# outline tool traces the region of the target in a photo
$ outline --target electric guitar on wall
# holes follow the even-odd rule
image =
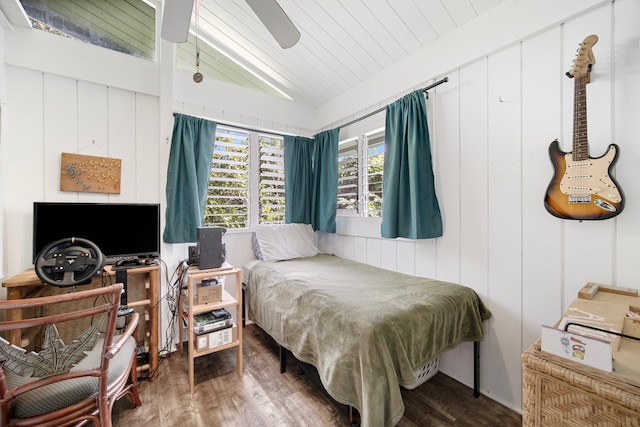
[[[589,35],[580,45],[572,69],[566,76],[574,79],[573,151],[569,153],[560,150],[558,141],[554,140],[549,147],[549,154],[555,173],[548,187],[544,201],[547,211],[558,218],[580,220],[598,220],[611,218],[617,215],[623,210],[624,204],[623,193],[610,172],[618,157],[618,147],[614,144],[610,144],[605,154],[598,158],[590,158],[587,136],[587,115],[586,86],[590,81],[590,70],[595,61],[591,48],[598,40],[597,35]]]

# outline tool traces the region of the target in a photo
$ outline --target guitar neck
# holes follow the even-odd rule
[[[574,78],[574,112],[573,135],[573,147],[572,156],[574,161],[581,161],[589,158],[589,149],[587,135],[587,110],[586,85],[588,82],[588,74],[586,75]]]

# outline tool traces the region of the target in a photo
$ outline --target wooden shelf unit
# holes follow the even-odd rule
[[[144,266],[127,268],[127,284],[128,306],[140,313],[140,321],[145,323],[147,327],[138,326],[139,335],[138,344],[143,344],[149,355],[149,362],[138,366],[138,371],[148,371],[151,377],[156,373],[158,362],[158,310],[160,282],[160,265]],[[7,291],[7,300],[26,298],[37,296],[45,293],[50,294],[58,292],[68,292],[69,288],[59,288],[43,284],[37,276],[33,267],[4,281],[2,285]],[[10,343],[22,346],[28,337],[23,337],[20,330],[9,331],[7,339]],[[22,320],[22,310],[9,310],[7,314],[7,320]],[[115,283],[116,267],[106,266],[104,270],[111,277],[111,283]],[[96,276],[90,285],[81,285],[89,287],[102,286],[102,276]],[[140,338],[140,332],[145,336]]]
[[[241,317],[242,297],[242,271],[225,262],[220,268],[200,270],[196,267],[189,267],[186,272],[186,289],[188,326],[187,330],[188,338],[188,364],[190,393],[194,393],[194,362],[195,358],[231,348],[237,348],[237,370],[238,376],[242,376],[242,326],[236,321]],[[227,344],[212,348],[197,350],[194,329],[193,315],[200,314],[221,308],[234,308],[233,316],[236,333],[236,339]],[[197,304],[194,290],[196,285],[204,279],[225,276],[225,281],[222,292],[222,301],[203,304]],[[234,277],[235,297],[227,291],[228,277]],[[184,310],[183,295],[182,285],[179,304],[180,310]],[[183,328],[180,328],[180,346],[183,342]]]

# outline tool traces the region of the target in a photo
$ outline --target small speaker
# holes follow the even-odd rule
[[[226,259],[226,253],[225,246],[222,242],[222,236],[226,233],[226,228],[215,226],[209,227],[197,227],[197,239],[198,265],[199,269],[209,269],[218,268],[222,266]]]

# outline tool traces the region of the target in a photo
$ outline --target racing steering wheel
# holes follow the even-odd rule
[[[35,261],[35,272],[42,282],[59,287],[67,287],[86,284],[103,269],[105,262],[105,257],[99,248],[92,242],[85,239],[72,237],[58,240],[51,243],[41,250]]]

